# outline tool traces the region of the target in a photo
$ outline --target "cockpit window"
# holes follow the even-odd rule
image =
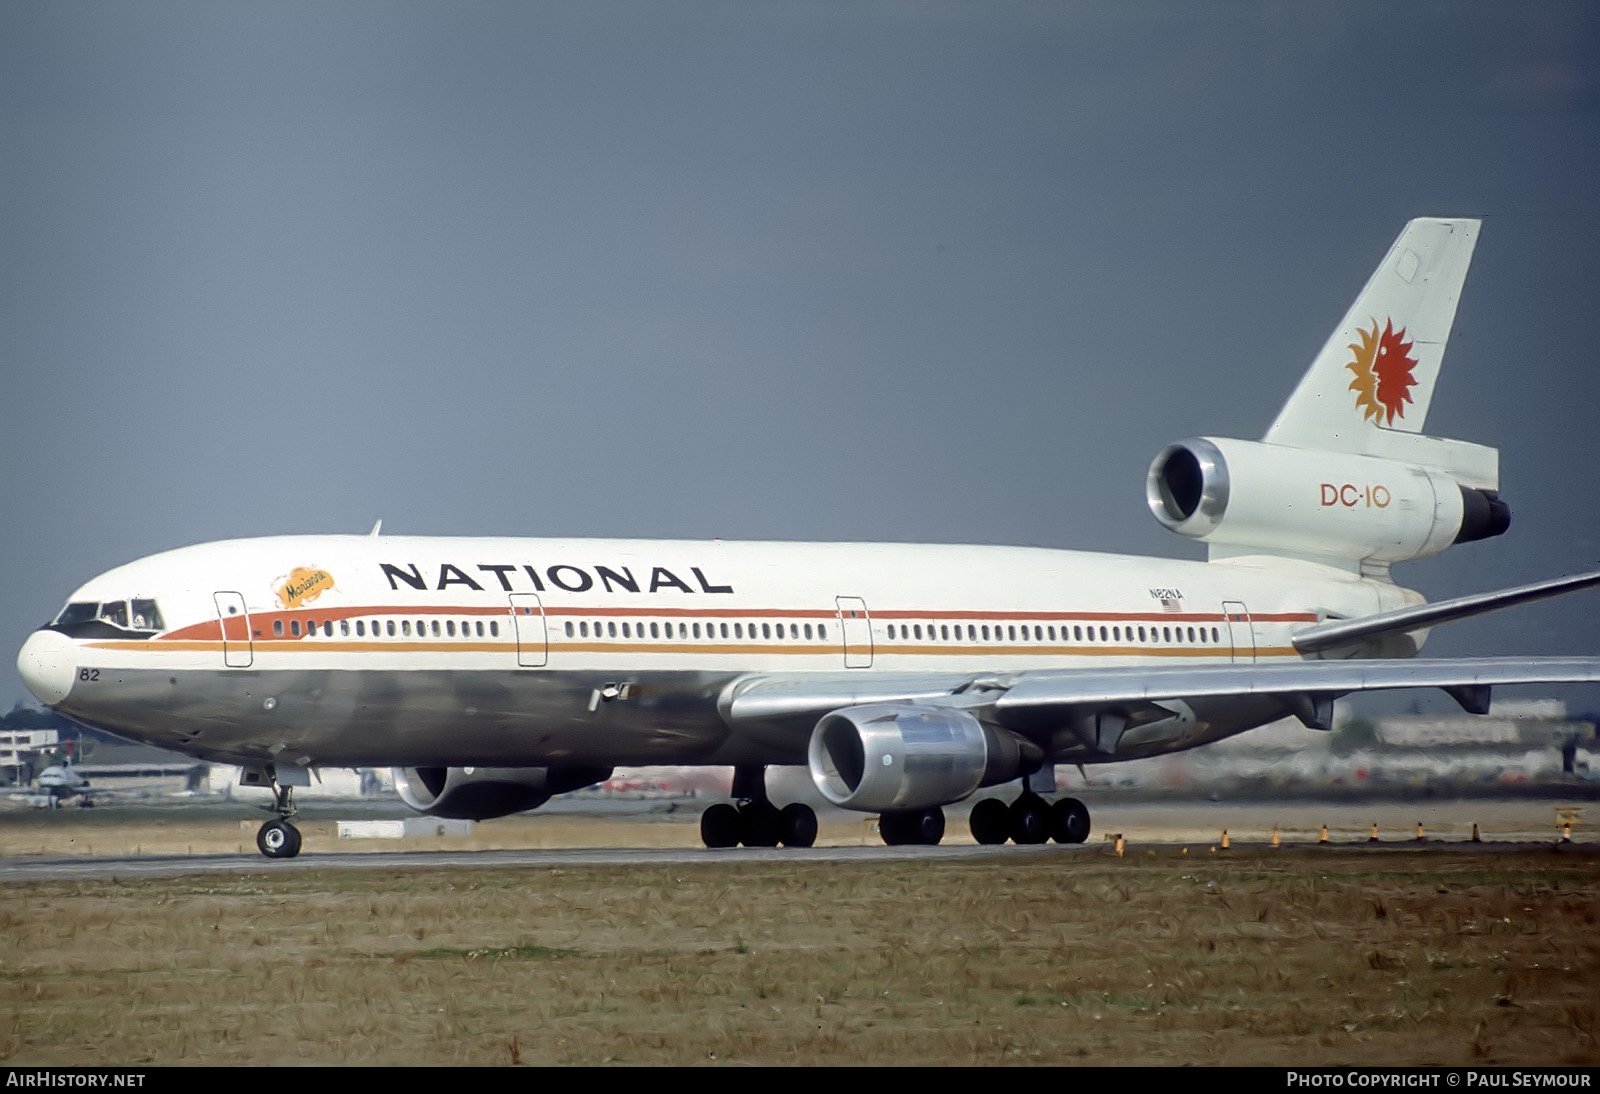
[[[165,629],[161,615],[155,601],[151,599],[136,599],[131,601],[132,613],[132,627],[136,630],[160,631]]]
[[[75,637],[150,637],[166,628],[155,599],[137,598],[131,600],[122,600],[103,602],[73,602],[66,605],[49,627]]]
[[[65,606],[53,622],[57,626],[68,626],[92,620],[98,615],[99,605],[95,602],[74,602]]]

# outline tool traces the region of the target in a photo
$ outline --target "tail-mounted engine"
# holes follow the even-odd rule
[[[940,707],[882,703],[846,708],[825,715],[815,727],[809,744],[808,765],[814,783],[828,800],[844,808],[873,812],[931,808],[961,800],[980,787],[1006,782],[1037,768],[1043,756],[1038,747],[1012,733],[987,727],[967,711]]]
[[[1465,487],[1443,471],[1367,456],[1220,438],[1191,438],[1167,446],[1152,463],[1147,480],[1147,501],[1154,516],[1170,530],[1207,543],[1230,554],[1248,553],[1248,549],[1324,558],[1389,563],[1436,554],[1451,545],[1496,536],[1508,530],[1510,510],[1494,491]]]
[[[484,820],[538,808],[556,794],[570,792],[610,778],[612,768],[549,768],[421,767],[395,769],[396,789],[407,805],[423,814],[455,819]]]

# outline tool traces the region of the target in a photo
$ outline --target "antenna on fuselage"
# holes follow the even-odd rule
[[[381,517],[374,525],[370,531],[369,536],[376,537],[380,534],[382,523],[383,523]]]

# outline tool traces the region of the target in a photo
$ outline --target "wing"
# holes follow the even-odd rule
[[[1455,659],[1305,661],[1286,664],[1243,664],[1202,667],[1027,671],[1011,674],[869,676],[835,673],[801,676],[755,676],[738,681],[724,696],[720,709],[730,726],[786,725],[796,730],[840,709],[871,704],[910,704],[959,708],[1033,738],[1035,729],[1077,721],[1093,727],[1084,743],[1101,754],[1112,755],[1129,718],[1174,702],[1272,699],[1314,728],[1330,729],[1333,699],[1357,692],[1421,688],[1443,689],[1471,713],[1487,713],[1491,689],[1496,685],[1600,682],[1600,658],[1485,658]],[[1123,712],[1122,721],[1094,717],[1104,712]]]

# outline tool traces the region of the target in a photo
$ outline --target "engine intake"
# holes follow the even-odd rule
[[[547,768],[421,767],[395,769],[397,791],[408,806],[424,814],[454,819],[484,820],[538,808],[556,794],[570,792],[609,778],[613,768]]]
[[[980,787],[1008,781],[1038,765],[1043,755],[1037,747],[1014,734],[986,727],[967,711],[905,704],[871,704],[834,711],[817,722],[808,747],[808,766],[814,783],[827,800],[841,807],[871,812],[930,808],[961,800]]]

